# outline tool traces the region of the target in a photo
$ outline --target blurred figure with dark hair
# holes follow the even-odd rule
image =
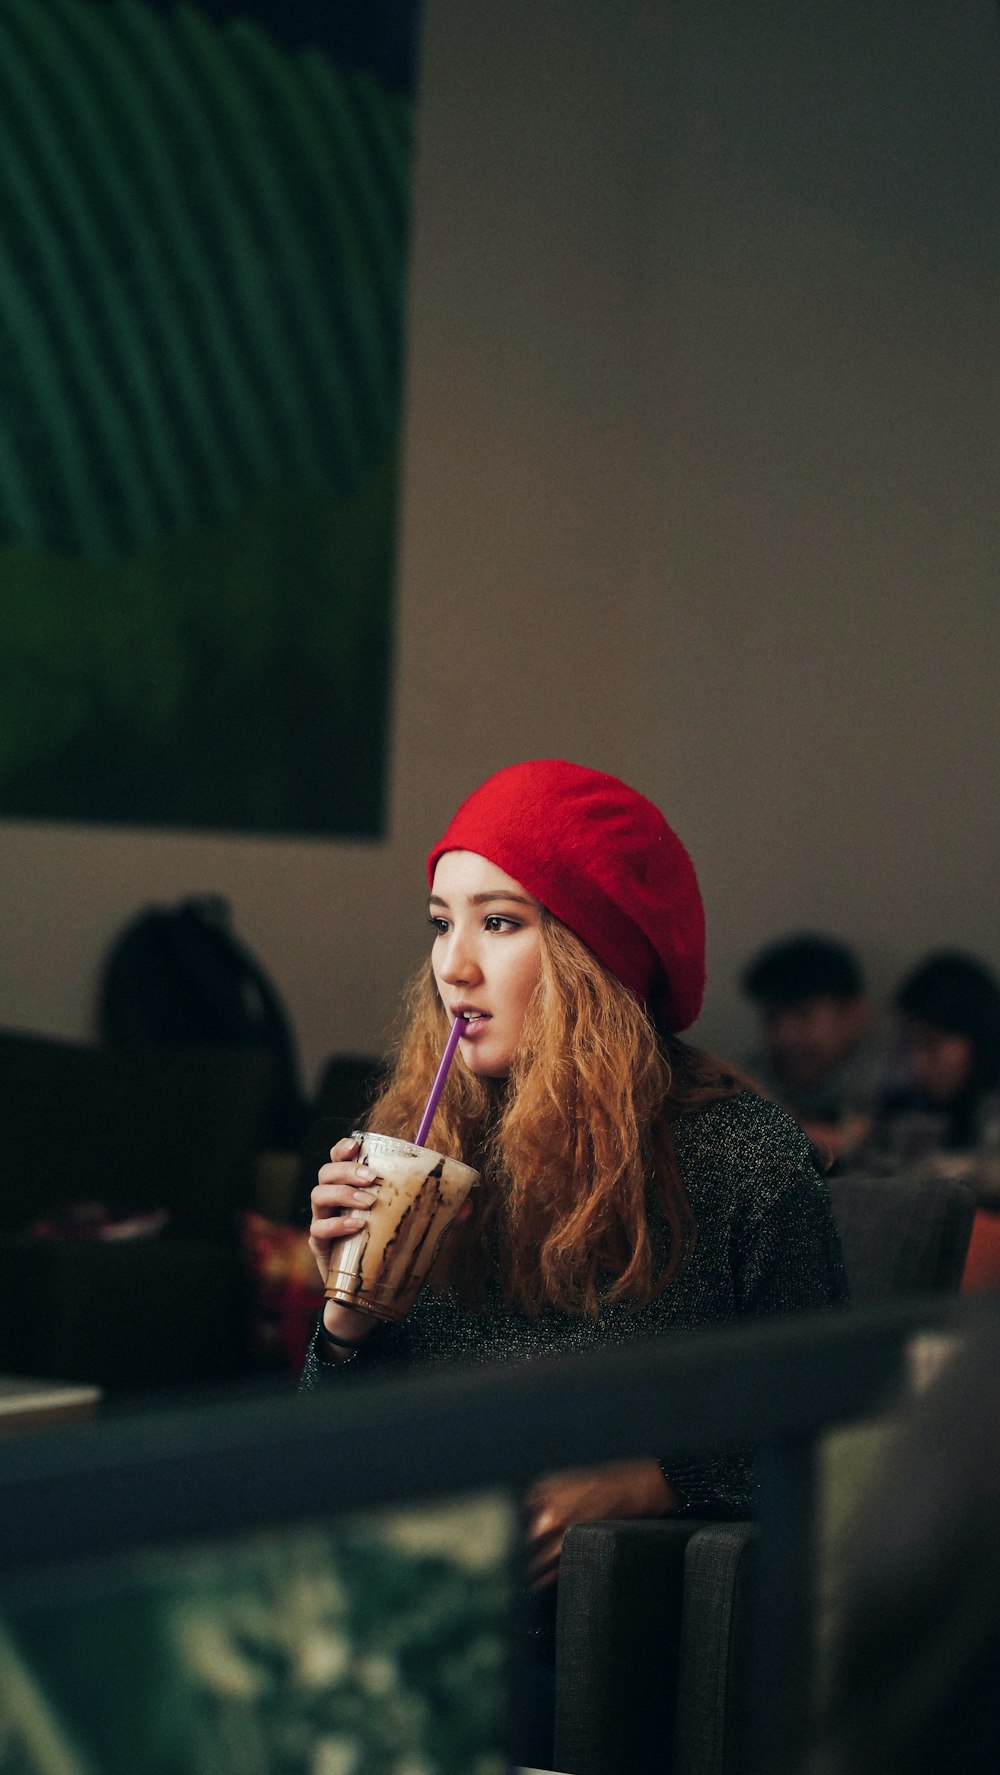
[[[946,1366],[928,1392],[909,1409],[861,1511],[854,1518],[846,1558],[847,1578],[839,1610],[824,1742],[808,1765],[810,1775],[994,1775],[1000,1767],[1000,1393],[1000,1325],[993,1317]]]
[[[828,1160],[839,1158],[866,1134],[877,1069],[867,1043],[869,1016],[863,974],[855,955],[838,940],[804,933],[778,941],[758,953],[746,967],[741,982],[744,994],[753,1001],[759,1013],[764,1049],[746,1063],[766,1091],[789,1110]]]
[[[926,958],[906,976],[895,993],[906,1079],[899,1087],[887,1093],[878,1110],[872,1141],[875,1149],[903,1163],[926,1157],[931,1151],[972,1154],[982,1144],[987,1125],[1000,1113],[1000,985],[982,961],[961,952],[939,951]]]

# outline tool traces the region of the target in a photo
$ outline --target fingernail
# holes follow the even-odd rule
[[[356,1167],[356,1177],[360,1180],[365,1180],[372,1181],[376,1178],[377,1173],[369,1167],[365,1165],[360,1165]]]
[[[339,1224],[341,1228],[351,1228],[358,1230],[367,1225],[367,1217],[363,1215],[353,1212],[349,1212],[342,1214],[339,1218]]]
[[[353,1191],[353,1197],[356,1202],[365,1206],[370,1206],[377,1198],[377,1192],[362,1189]]]

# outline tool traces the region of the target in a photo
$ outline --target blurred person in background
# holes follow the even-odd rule
[[[748,1058],[747,1067],[764,1090],[791,1113],[829,1164],[848,1155],[866,1137],[879,1069],[869,1041],[869,1011],[863,975],[856,956],[843,944],[825,936],[803,933],[777,941],[759,952],[745,968],[740,985],[758,1011],[763,1047]]]
[[[877,1105],[871,1140],[872,1150],[884,1159],[907,1165],[935,1154],[963,1156],[971,1175],[979,1151],[1000,1137],[1000,985],[987,966],[973,956],[957,951],[938,951],[925,958],[902,981],[893,997],[899,1025],[903,1079],[883,1094]]]

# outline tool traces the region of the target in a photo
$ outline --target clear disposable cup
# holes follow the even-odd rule
[[[375,1171],[375,1181],[367,1186],[377,1193],[361,1230],[336,1245],[326,1283],[325,1297],[343,1306],[363,1310],[387,1320],[398,1321],[407,1314],[428,1277],[457,1212],[478,1180],[478,1172],[461,1162],[403,1139],[378,1133],[354,1133],[360,1144],[359,1161]]]

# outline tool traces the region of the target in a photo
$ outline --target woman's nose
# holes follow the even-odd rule
[[[460,932],[453,930],[445,946],[444,953],[438,957],[438,972],[443,980],[452,985],[467,984],[481,977],[480,970],[473,946]]]

